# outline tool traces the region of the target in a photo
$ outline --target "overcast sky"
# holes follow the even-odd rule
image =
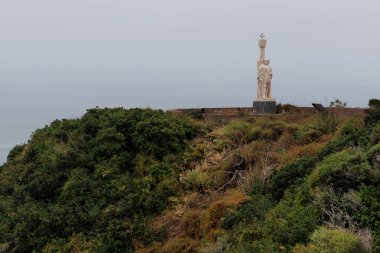
[[[250,106],[256,94],[256,63],[259,53],[257,42],[260,32],[265,33],[268,41],[267,54],[273,68],[272,95],[278,102],[305,105],[315,102],[326,104],[337,97],[353,107],[366,105],[369,98],[380,97],[380,2],[376,0],[213,0],[0,0],[0,104],[1,110],[0,145],[10,145],[23,140],[37,127],[41,127],[56,118],[76,117],[84,113],[86,108],[97,106],[151,107],[156,108]]]

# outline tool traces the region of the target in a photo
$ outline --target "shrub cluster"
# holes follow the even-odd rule
[[[65,120],[57,120],[44,128],[37,130],[27,144],[15,147],[8,156],[8,162],[0,169],[0,244],[7,245],[9,252],[30,252],[34,251],[57,252],[87,251],[94,252],[132,252],[136,242],[146,243],[157,236],[147,227],[150,218],[160,213],[170,202],[170,197],[175,196],[179,188],[178,178],[182,166],[180,157],[188,147],[187,141],[196,136],[196,130],[184,119],[175,118],[161,111],[146,109],[90,109],[81,119]]]
[[[301,253],[322,252],[339,252],[343,253],[358,252],[378,252],[380,244],[380,216],[380,194],[379,190],[380,176],[380,150],[378,142],[378,111],[374,110],[364,118],[363,122],[357,119],[350,119],[344,122],[334,131],[330,128],[325,132],[335,132],[333,139],[324,146],[315,157],[302,157],[280,168],[276,169],[268,179],[255,179],[251,185],[252,189],[249,201],[234,209],[228,211],[221,221],[222,227],[228,231],[224,241],[224,252],[297,252]],[[322,120],[332,120],[336,123],[335,118],[326,118]],[[299,139],[299,129],[294,136]]]

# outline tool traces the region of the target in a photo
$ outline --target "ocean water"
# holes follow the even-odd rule
[[[70,118],[75,118],[84,114],[86,110],[83,108],[77,108],[68,106],[64,107],[20,105],[17,106],[13,105],[11,106],[0,106],[0,164],[4,163],[10,150],[16,145],[26,143],[34,131],[47,125],[55,119]]]

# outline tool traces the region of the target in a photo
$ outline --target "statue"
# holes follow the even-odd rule
[[[258,75],[258,87],[259,91],[258,94],[258,98],[261,99],[271,98],[271,85],[272,73],[272,69],[269,64],[269,60],[268,59],[264,59],[262,64],[259,66]]]
[[[253,108],[256,113],[261,114],[271,114],[277,112],[276,100],[271,96],[271,82],[273,74],[269,59],[267,59],[265,53],[265,49],[267,45],[267,41],[263,33],[261,33],[259,41],[258,40],[258,45],[260,49],[260,56],[257,62],[257,96],[255,101],[253,101]]]
[[[264,35],[263,32],[260,36],[259,42],[260,52],[260,57],[258,61],[257,62],[257,73],[258,77],[257,78],[258,82],[257,89],[257,99],[271,99],[271,85],[272,73],[272,69],[269,64],[269,60],[265,56],[266,40]]]

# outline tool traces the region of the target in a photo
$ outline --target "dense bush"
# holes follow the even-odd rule
[[[262,119],[252,123],[246,121],[240,120],[233,121],[231,122],[221,129],[221,135],[226,141],[230,146],[237,146],[247,144],[255,140],[275,141],[284,133],[287,128],[286,124],[284,122],[276,121],[271,121],[266,119]]]
[[[326,112],[322,112],[321,111],[319,120],[315,123],[314,128],[315,129],[319,131],[320,133],[325,134],[334,134],[337,129],[339,122],[339,120],[336,114],[332,108],[331,108]]]
[[[55,121],[44,128],[36,131],[26,145],[16,146],[8,157],[8,161],[0,172],[0,243],[9,243],[12,252],[51,251],[71,252],[77,250],[105,252],[133,252],[134,242],[146,243],[155,237],[147,227],[149,219],[163,210],[170,202],[170,197],[177,194],[182,153],[188,148],[187,141],[196,135],[196,131],[186,120],[173,117],[161,111],[146,109],[97,109],[90,109],[81,119]]]
[[[188,116],[192,118],[197,120],[201,120],[204,119],[204,116],[202,112],[200,111],[191,111],[187,113],[187,117]]]
[[[346,136],[355,135],[355,137],[357,137],[362,129],[363,128],[361,120],[353,118],[351,119],[349,119],[342,124],[338,130],[337,129],[336,136],[337,138],[341,138]]]
[[[237,209],[230,209],[226,214],[221,221],[222,227],[226,229],[231,229],[239,226],[238,223],[244,224],[248,224],[262,220],[265,218],[268,211],[274,204],[272,200],[268,196],[260,194],[256,194],[251,196],[250,200],[243,204]]]
[[[322,159],[327,156],[336,152],[338,152],[346,148],[355,146],[357,144],[355,139],[353,139],[351,135],[350,135],[339,138],[337,138],[327,143],[322,149],[319,153],[318,156],[319,159]]]
[[[302,127],[295,132],[294,133],[294,137],[298,144],[306,144],[314,142],[318,140],[323,134],[322,132],[317,129],[314,128],[309,126],[306,126]]]
[[[370,136],[371,143],[372,145],[376,144],[380,142],[380,124],[376,124],[372,131],[372,132]]]
[[[225,126],[222,130],[222,136],[224,136],[231,144],[235,145],[246,144],[254,140],[259,138],[261,132],[260,128],[249,123],[244,121],[233,121]]]
[[[358,237],[350,231],[337,229],[330,229],[323,227],[321,227],[314,232],[311,236],[311,243],[315,246],[308,252],[323,253],[365,253],[366,251],[362,246]]]
[[[287,196],[270,211],[266,217],[263,228],[264,237],[271,238],[275,241],[283,244],[294,245],[300,242],[307,242],[309,234],[316,228],[319,223],[320,212],[316,207],[309,203],[305,203],[293,195],[291,194]]]
[[[378,176],[378,172],[372,168],[367,162],[363,154],[353,149],[346,149],[336,153],[335,153],[327,157],[321,162],[317,166],[308,179],[309,184],[313,187],[316,186],[331,186],[337,189],[344,190],[351,189],[355,189],[364,183],[372,183]]]
[[[24,150],[25,146],[25,144],[21,145],[17,145],[12,148],[9,153],[7,157],[7,161],[10,161],[14,159],[18,156],[19,156],[22,151]]]
[[[186,172],[181,175],[180,181],[184,183],[186,189],[191,189],[196,191],[200,191],[204,190],[211,185],[211,179],[209,175],[205,172],[204,172],[197,169],[195,170],[191,170]]]
[[[379,181],[376,185],[362,186],[359,193],[360,195],[362,207],[358,213],[359,219],[361,222],[362,227],[369,227],[380,240],[380,200],[379,202],[380,196],[380,186]]]
[[[377,144],[372,147],[371,147],[367,153],[367,158],[371,165],[378,167],[380,167],[380,144]]]
[[[368,105],[370,108],[375,109],[380,109],[380,100],[378,99],[373,98],[369,100]]]
[[[306,157],[298,160],[284,167],[274,171],[274,172],[269,180],[270,193],[275,199],[280,200],[286,190],[290,187],[294,187],[299,183],[312,171],[316,161],[314,157]]]
[[[368,127],[372,127],[378,123],[380,123],[380,111],[379,107],[368,112],[364,120],[365,125]]]

